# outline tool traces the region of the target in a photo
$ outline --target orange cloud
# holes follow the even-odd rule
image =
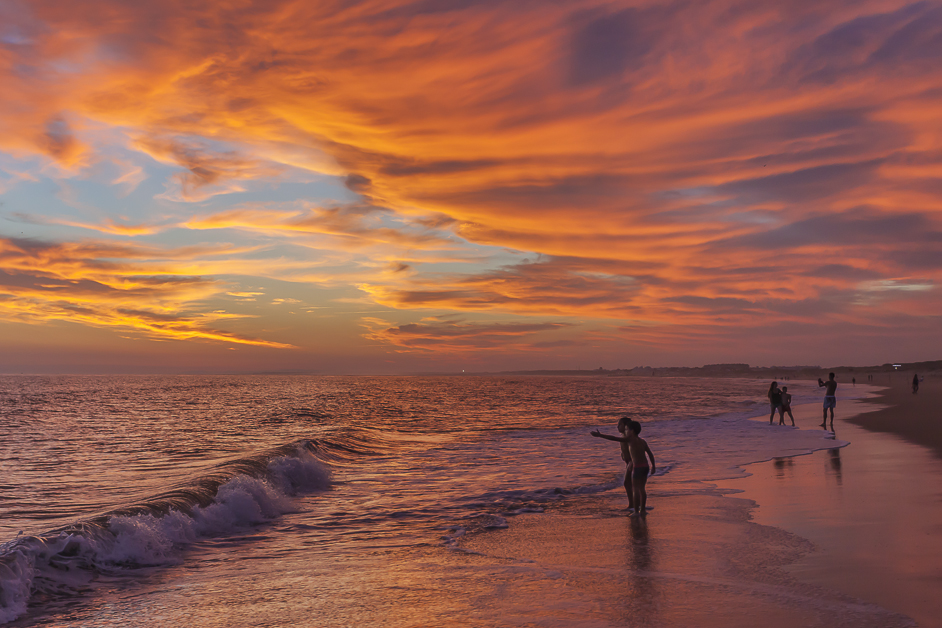
[[[104,259],[121,257],[139,260],[143,252],[117,247],[90,245],[49,245],[36,242],[4,239],[0,243],[0,317],[9,320],[28,322],[63,320],[95,326],[131,330],[153,339],[191,339],[283,348],[291,345],[246,337],[214,329],[213,324],[233,316],[218,312],[193,312],[191,305],[223,290],[217,282],[198,277],[163,274],[159,267],[144,268],[141,264],[111,262]]]
[[[565,323],[470,323],[458,320],[427,320],[420,323],[394,325],[377,318],[363,318],[363,324],[368,330],[364,338],[398,347],[404,351],[447,352],[452,353],[475,352],[485,350],[498,350],[503,353],[538,350],[538,346],[533,339],[543,333],[557,331],[570,326]]]
[[[652,333],[653,326],[730,329],[777,323],[836,326],[882,317],[903,308],[926,313],[941,305],[942,127],[941,14],[933,4],[888,0],[814,4],[711,1],[675,7],[643,2],[461,3],[428,8],[426,3],[380,0],[348,4],[283,1],[232,4],[87,0],[80,11],[62,0],[38,0],[12,14],[13,43],[0,47],[0,73],[8,95],[0,105],[0,149],[12,155],[37,155],[72,174],[114,149],[102,128],[121,134],[124,149],[179,168],[158,200],[201,205],[257,182],[283,182],[295,169],[340,176],[363,201],[326,206],[259,203],[191,213],[166,222],[214,237],[233,229],[271,245],[307,247],[306,258],[232,265],[262,275],[357,283],[378,304],[394,308],[620,320],[638,333]],[[152,235],[161,228],[112,220],[97,229],[116,236]],[[231,273],[225,262],[180,260],[173,272]],[[324,258],[340,251],[348,267],[325,269]],[[486,247],[509,250],[505,259],[479,254]],[[393,344],[407,332],[376,335]],[[923,285],[919,292],[885,287]]]
[[[232,210],[208,216],[190,219],[180,226],[198,230],[221,229],[239,229],[252,232],[288,236],[329,236],[340,249],[353,250],[371,246],[392,246],[398,251],[404,248],[412,248],[418,251],[457,251],[463,248],[456,238],[427,226],[419,221],[399,221],[393,226],[383,224],[383,220],[394,216],[387,210],[366,205],[349,205],[336,207],[314,207],[286,211],[261,207]]]

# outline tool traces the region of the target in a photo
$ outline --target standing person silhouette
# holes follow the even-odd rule
[[[784,414],[787,413],[791,420],[791,425],[795,427],[795,422],[791,407],[791,403],[792,395],[787,392],[789,387],[783,386],[781,390],[782,404],[780,412],[780,425],[784,425]]]
[[[826,382],[819,378],[818,383],[819,387],[825,387],[825,395],[823,405],[823,423],[820,425],[827,430],[827,424],[828,410],[830,410],[831,426],[833,432],[834,411],[836,406],[836,394],[837,383],[835,380],[835,373],[831,372],[829,375],[829,380]]]
[[[919,381],[918,374],[914,374],[912,385],[912,391],[915,395],[918,391],[919,385]]]
[[[626,462],[630,461],[626,475],[625,488],[628,490],[630,477],[632,491],[628,498],[634,506],[635,512],[629,516],[633,517],[646,516],[646,484],[649,473],[653,475],[656,469],[654,456],[645,440],[640,438],[641,424],[624,416],[619,422],[619,429],[625,435],[621,437],[604,434],[597,430],[590,432],[592,436],[619,442],[622,448],[622,455]],[[650,468],[646,458],[650,456]]]
[[[780,414],[780,422],[784,424],[784,413],[782,409],[782,393],[778,386],[777,381],[773,381],[770,386],[768,393],[768,397],[771,405],[770,424],[773,424],[773,421],[776,410],[778,410]]]
[[[603,434],[598,430],[591,432],[592,436],[600,437],[608,440],[612,440],[620,443],[621,447],[621,458],[625,462],[627,467],[624,482],[624,487],[626,491],[629,502],[628,511],[636,511],[635,504],[634,493],[632,486],[632,480],[634,467],[632,463],[630,447],[629,446],[629,427],[633,420],[626,416],[620,418],[617,424],[617,429],[622,435],[621,437],[611,436]]]

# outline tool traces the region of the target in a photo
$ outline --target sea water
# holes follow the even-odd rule
[[[467,610],[488,600],[470,600],[454,578],[469,569],[464,540],[505,530],[521,515],[550,516],[554,509],[577,502],[583,510],[620,487],[624,472],[617,444],[588,435],[596,427],[613,435],[618,416],[637,418],[657,458],[657,477],[650,482],[658,491],[691,494],[710,490],[710,480],[739,476],[748,463],[844,445],[825,430],[773,425],[749,418],[766,413],[768,381],[740,379],[585,377],[60,376],[11,376],[0,378],[0,622],[15,626],[464,625]],[[816,383],[789,382],[794,406],[821,396]]]

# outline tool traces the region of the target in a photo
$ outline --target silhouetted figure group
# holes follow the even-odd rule
[[[785,425],[784,415],[787,413],[791,420],[791,425],[795,427],[795,421],[791,407],[792,395],[788,393],[788,386],[779,387],[777,381],[772,381],[767,394],[771,408],[770,417],[770,425],[774,424],[774,418],[777,411],[779,415],[779,425]],[[819,377],[818,386],[826,388],[823,406],[823,421],[821,425],[824,429],[827,429],[828,414],[830,410],[831,431],[833,431],[834,412],[836,405],[836,394],[837,384],[834,373],[829,373],[829,378],[826,382]],[[914,378],[914,394],[918,387],[918,380]]]
[[[654,474],[656,469],[654,456],[645,440],[639,437],[641,426],[639,422],[632,420],[628,417],[623,417],[618,421],[617,428],[622,436],[615,436],[604,434],[597,430],[590,432],[592,436],[618,442],[621,446],[621,456],[627,466],[624,484],[629,500],[629,511],[633,511],[631,517],[645,517],[647,512],[646,499],[647,501],[646,483],[649,476]],[[650,457],[650,466],[647,464]]]
[[[791,403],[792,395],[787,392],[788,390],[787,385],[779,389],[778,382],[773,381],[768,392],[768,396],[771,408],[770,421],[770,426],[772,423],[777,410],[779,414],[779,425],[785,425],[784,416],[787,412],[791,420],[791,425],[795,427],[795,422],[790,405]]]

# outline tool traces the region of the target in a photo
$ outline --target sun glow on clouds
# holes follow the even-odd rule
[[[219,291],[216,282],[197,277],[185,276],[145,261],[145,251],[90,245],[49,245],[28,241],[2,240],[0,244],[0,313],[8,320],[35,322],[58,320],[76,321],[92,326],[132,330],[152,339],[190,339],[284,348],[292,345],[238,336],[214,329],[214,324],[233,316],[222,312],[188,313],[188,304],[204,299]],[[121,257],[123,262],[104,261]]]
[[[200,3],[37,0],[4,4],[0,34],[0,188],[3,216],[35,241],[6,240],[4,270],[31,278],[11,280],[3,317],[40,323],[51,316],[137,330],[147,335],[265,344],[265,330],[234,340],[207,302],[227,292],[281,310],[300,299],[272,299],[226,283],[233,274],[322,286],[355,285],[381,316],[365,320],[364,347],[430,354],[533,352],[567,357],[605,345],[613,358],[656,349],[666,362],[687,363],[692,343],[736,361],[759,361],[776,353],[754,353],[754,339],[777,333],[793,340],[796,362],[824,337],[830,343],[819,361],[877,360],[904,346],[913,359],[930,359],[919,335],[939,330],[942,272],[942,46],[942,3],[881,0],[827,3],[714,1],[667,5],[652,2],[426,3],[397,1]],[[304,185],[323,175],[338,178],[347,191],[312,197]],[[62,268],[17,267],[46,250],[57,252]],[[893,319],[913,329],[911,337],[883,341]],[[872,357],[857,352],[860,337],[874,344]],[[304,312],[326,304],[303,302]]]
[[[420,322],[395,326],[381,319],[365,317],[362,324],[368,331],[366,339],[395,346],[401,351],[439,351],[460,352],[488,350],[533,351],[538,347],[531,341],[543,332],[560,330],[569,326],[564,323],[470,323],[459,320],[424,319]]]

